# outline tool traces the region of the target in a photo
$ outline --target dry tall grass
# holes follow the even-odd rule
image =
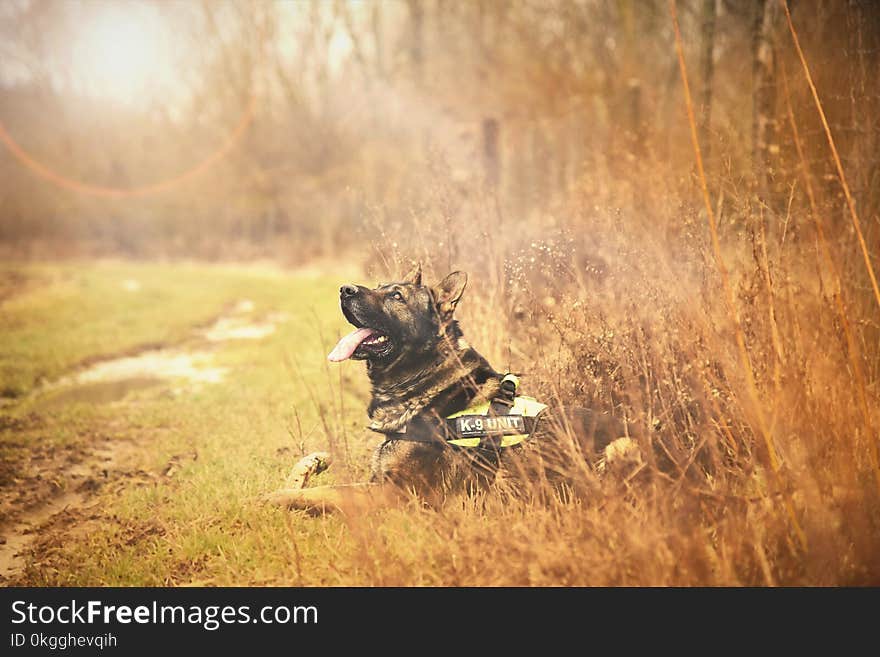
[[[841,290],[813,248],[808,208],[781,218],[732,189],[729,193],[721,225],[738,314],[755,379],[757,405],[749,394],[750,377],[737,353],[735,332],[700,213],[669,189],[662,175],[646,163],[640,171],[641,191],[603,181],[631,203],[613,208],[587,203],[593,197],[587,180],[555,236],[539,235],[523,250],[491,213],[479,217],[459,216],[423,230],[443,242],[473,235],[452,258],[453,265],[472,270],[472,286],[460,310],[466,335],[497,367],[522,372],[526,390],[557,405],[583,407],[625,418],[646,459],[619,475],[595,478],[595,454],[588,449],[566,451],[572,477],[591,493],[574,500],[540,495],[502,505],[493,500],[400,518],[400,531],[391,536],[370,534],[370,520],[365,522],[364,559],[377,568],[376,584],[410,583],[413,568],[429,582],[447,584],[848,585],[880,582],[880,502],[873,476],[871,425],[877,426],[878,397],[875,382],[865,386],[867,423],[859,405],[860,383],[850,364],[855,357],[867,371],[877,372],[876,325],[870,307],[851,303],[845,312],[855,339],[849,345],[836,303],[842,292],[858,298],[844,274]],[[848,238],[831,245],[833,257],[845,271],[859,263]],[[762,413],[779,459],[779,472],[774,475],[758,419]],[[438,276],[447,265],[432,248],[405,252],[430,262]],[[787,497],[798,525],[785,510]],[[670,216],[681,222],[670,231]]]
[[[863,585],[880,583],[880,497],[874,480],[878,399],[877,315],[855,234],[841,229],[831,240],[821,225],[836,210],[836,198],[819,201],[801,152],[800,179],[791,180],[792,189],[806,184],[810,203],[794,203],[795,191],[781,212],[760,201],[748,184],[731,176],[717,178],[709,212],[718,214],[718,242],[713,246],[705,212],[697,209],[699,178],[676,179],[664,164],[648,155],[628,161],[629,176],[603,175],[598,166],[582,178],[566,203],[528,223],[504,215],[490,189],[466,190],[432,176],[433,200],[423,210],[415,234],[377,221],[376,274],[388,275],[404,268],[409,258],[429,262],[437,276],[452,266],[471,270],[473,283],[460,310],[466,335],[499,368],[522,372],[527,391],[562,408],[583,407],[625,420],[643,458],[599,478],[594,447],[561,428],[558,443],[566,462],[573,496],[536,482],[525,496],[503,502],[501,496],[458,500],[443,509],[400,514],[393,522],[352,519],[362,550],[358,560],[375,584],[700,585]],[[795,116],[789,111],[790,128],[797,139]]]

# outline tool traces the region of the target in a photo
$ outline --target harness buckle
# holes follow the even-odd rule
[[[513,406],[515,401],[517,387],[519,382],[517,377],[513,374],[507,373],[502,379],[499,390],[499,395],[492,400],[493,404],[497,403],[505,406],[509,408]]]

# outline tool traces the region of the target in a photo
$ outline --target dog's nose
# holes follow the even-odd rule
[[[345,284],[340,289],[340,296],[344,298],[356,295],[359,289],[355,286],[350,284]]]

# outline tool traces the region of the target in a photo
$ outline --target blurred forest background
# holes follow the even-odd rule
[[[860,584],[880,582],[880,293],[874,272],[880,247],[880,3],[870,0],[481,0],[134,1],[4,0],[0,12],[0,258],[7,261],[117,257],[151,260],[310,262],[326,279],[295,278],[298,292],[279,294],[302,321],[299,297],[326,299],[324,319],[342,324],[334,303],[345,263],[361,266],[369,284],[401,273],[420,259],[430,281],[456,267],[472,274],[459,312],[469,341],[498,368],[527,373],[528,395],[626,419],[640,456],[619,479],[597,477],[601,446],[570,442],[571,490],[586,490],[585,502],[556,498],[559,513],[549,513],[543,493],[493,513],[410,514],[392,532],[376,520],[374,540],[365,540],[323,580],[344,583],[440,583]],[[70,330],[47,300],[30,336],[11,332],[11,373],[53,355]],[[348,384],[334,370],[322,400],[313,398],[328,445],[363,420],[362,405],[348,406],[328,425],[323,412]],[[706,182],[696,164],[672,13],[677,16]],[[269,409],[264,430],[232,435],[230,445],[257,443],[253,453],[266,453],[280,412]],[[282,559],[288,538],[280,516],[265,516],[276,539],[264,553]],[[153,334],[194,303],[150,307],[163,321],[143,321]],[[181,269],[160,263],[166,291],[187,290]],[[126,307],[101,293],[94,315],[125,318]],[[157,547],[162,581],[188,581]],[[285,383],[291,378],[274,355],[259,372]],[[225,565],[217,560],[215,581],[241,583],[240,570]],[[97,332],[83,325],[90,351],[111,351]],[[265,481],[268,469],[262,465],[229,481]],[[306,570],[321,573],[327,550],[320,548]],[[239,497],[219,485],[220,497],[240,513]],[[203,288],[222,286],[215,275],[199,274]],[[230,383],[229,400],[249,399]],[[306,354],[312,367],[322,362],[318,349]],[[352,474],[366,461],[351,458]],[[243,535],[231,524],[222,535]]]
[[[589,224],[589,207],[641,208],[692,182],[693,163],[668,4],[665,0],[409,1],[342,2],[338,0],[133,2],[10,0],[0,6],[0,127],[7,147],[0,155],[0,242],[4,253],[17,256],[110,254],[237,259],[265,255],[295,262],[312,255],[337,254],[383,230],[401,245],[414,238],[414,220],[426,229],[456,226],[445,247],[455,250],[459,218],[486,215],[485,225],[499,231],[527,225],[526,233],[554,234],[562,228]],[[758,197],[775,214],[807,201],[787,111],[790,107],[822,198],[832,200],[829,221],[848,223],[827,144],[779,3],[774,0],[683,0],[677,4],[713,194],[743,201]],[[880,9],[870,0],[792,1],[792,13],[860,212],[875,237],[880,183],[880,86]],[[671,232],[682,228],[681,209],[672,203],[664,221]]]

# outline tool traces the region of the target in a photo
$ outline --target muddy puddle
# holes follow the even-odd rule
[[[97,361],[86,368],[46,386],[41,391],[47,405],[57,406],[72,402],[107,403],[123,400],[131,393],[172,383],[177,390],[222,382],[228,374],[228,369],[214,364],[214,349],[218,343],[240,340],[260,340],[274,333],[278,325],[291,319],[287,314],[275,312],[258,319],[253,316],[255,305],[251,300],[241,300],[207,327],[194,330],[189,346],[146,349],[137,354]]]
[[[256,308],[251,300],[242,300],[235,305],[231,312],[221,317],[209,327],[200,334],[211,343],[222,342],[232,340],[258,340],[266,337],[274,333],[278,325],[284,323],[290,319],[289,314],[278,312],[272,313],[260,320],[254,320],[250,315]]]
[[[146,351],[136,355],[98,362],[75,375],[59,381],[60,386],[93,386],[104,383],[134,382],[135,388],[138,382],[167,380],[188,382],[192,384],[217,383],[222,382],[227,373],[227,369],[213,365],[214,356],[209,350],[188,350],[177,348],[161,348]]]
[[[255,318],[255,303],[242,299],[209,326],[194,329],[190,339],[184,345],[149,349],[134,354],[101,360],[45,386],[34,393],[43,408],[61,407],[71,403],[105,404],[123,401],[130,396],[150,389],[193,390],[222,382],[229,373],[229,369],[216,365],[214,351],[223,342],[239,340],[260,340],[274,333],[279,325],[290,318],[281,312]],[[0,530],[0,581],[13,582],[25,566],[26,556],[44,528],[48,528],[58,519],[87,508],[105,482],[131,475],[126,456],[137,447],[128,441],[107,441],[86,448],[73,460],[32,458],[27,479],[16,483],[16,491],[7,490],[14,499],[5,508],[6,518]],[[126,280],[124,285],[134,293],[140,286]]]

